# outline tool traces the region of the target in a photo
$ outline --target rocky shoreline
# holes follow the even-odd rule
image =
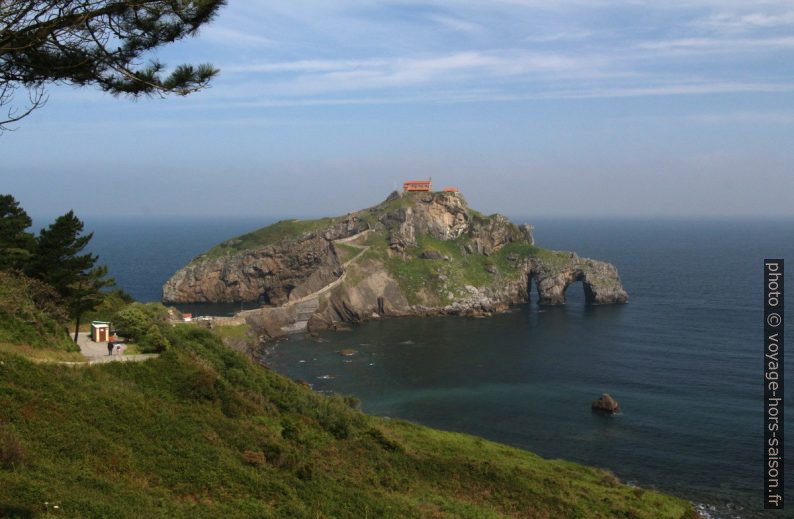
[[[248,323],[265,341],[298,331],[318,332],[381,317],[445,315],[484,316],[505,311],[511,306],[529,301],[530,290],[537,290],[540,305],[564,305],[566,287],[581,280],[588,304],[625,304],[628,298],[615,267],[609,263],[580,257],[574,252],[551,251],[535,247],[532,226],[513,224],[501,214],[485,216],[469,208],[460,193],[394,193],[379,205],[336,218],[313,221],[285,221],[224,243],[179,270],[163,287],[164,303],[255,301],[263,303],[261,308],[245,311],[218,323]]]

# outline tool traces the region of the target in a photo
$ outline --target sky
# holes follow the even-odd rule
[[[443,1],[233,0],[195,37],[160,49],[153,56],[169,65],[210,62],[222,71],[208,89],[189,96],[133,100],[113,97],[91,88],[50,86],[48,104],[0,136],[0,192],[12,193],[31,214],[58,215],[70,209],[83,216],[156,217],[303,217],[342,214],[378,203],[405,180],[432,177],[436,187],[457,186],[472,206],[485,212],[540,216],[647,217],[794,216],[794,1],[633,1],[449,0]]]

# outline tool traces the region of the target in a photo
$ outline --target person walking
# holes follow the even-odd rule
[[[110,356],[113,354],[114,346],[114,339],[115,335],[113,336],[108,338],[108,342],[107,346],[108,350],[108,356]]]

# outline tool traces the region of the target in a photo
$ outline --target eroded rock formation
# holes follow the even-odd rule
[[[341,265],[330,241],[318,236],[313,235],[304,239],[242,252],[238,254],[195,261],[179,271],[167,281],[163,288],[163,300],[168,303],[189,302],[230,302],[262,300],[267,303],[278,305],[287,302],[292,293],[308,294],[333,281],[341,275]]]
[[[577,281],[581,281],[584,287],[586,302],[593,304],[607,304],[624,303],[628,302],[628,296],[620,281],[617,270],[612,264],[591,259],[578,257],[575,253],[570,252],[567,261],[563,258],[547,261],[533,258],[529,260],[529,283],[536,282],[540,304],[548,305],[565,304],[565,291],[570,284]]]

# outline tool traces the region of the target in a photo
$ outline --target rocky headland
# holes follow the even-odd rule
[[[393,193],[379,205],[339,217],[314,220],[286,220],[217,245],[174,274],[163,287],[163,302],[176,303],[259,301],[262,308],[240,312],[231,322],[246,322],[267,339],[295,331],[337,328],[349,323],[387,316],[428,315],[486,315],[506,310],[509,306],[528,301],[530,291],[536,288],[540,304],[556,305],[565,303],[565,289],[572,283],[581,280],[588,304],[626,303],[628,298],[615,267],[609,263],[580,257],[573,252],[547,250],[535,246],[532,226],[514,224],[501,214],[486,216],[470,208],[461,194],[449,192]]]

